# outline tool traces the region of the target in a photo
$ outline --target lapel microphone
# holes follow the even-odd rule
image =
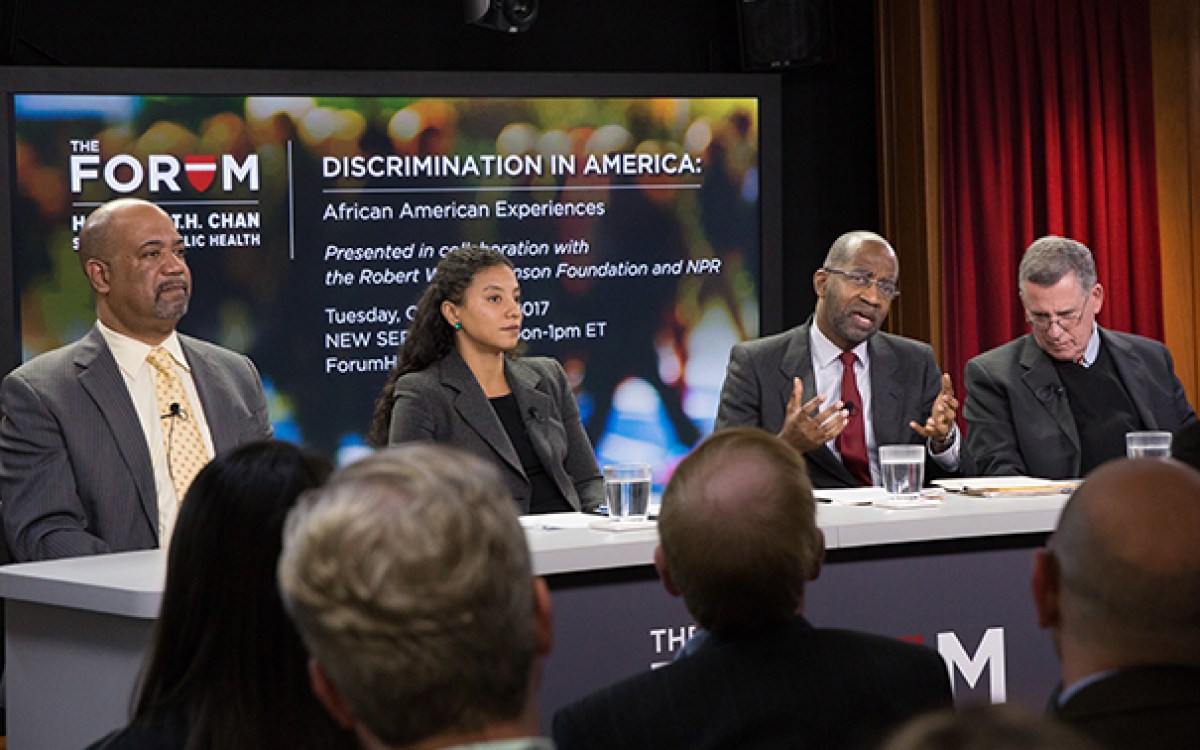
[[[174,479],[173,467],[170,458],[172,450],[175,419],[181,417],[187,419],[181,406],[178,402],[172,402],[169,406],[167,413],[160,415],[160,419],[170,419],[170,425],[166,437],[166,445],[165,450],[168,475],[173,483]]]
[[[1061,397],[1066,392],[1062,385],[1047,385],[1038,390],[1036,395],[1042,402],[1048,402],[1057,397]]]
[[[849,400],[843,399],[843,404],[844,408],[848,411],[848,416],[853,416],[857,413],[858,409],[856,405],[853,401]]]

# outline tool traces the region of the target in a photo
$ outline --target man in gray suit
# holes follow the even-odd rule
[[[968,447],[979,475],[1026,475],[1054,479],[1079,478],[1109,459],[1125,455],[1125,432],[1143,430],[1175,431],[1197,420],[1173,368],[1173,359],[1163,344],[1143,337],[1102,329],[1095,321],[1105,299],[1090,250],[1080,242],[1050,235],[1031,243],[1019,265],[1019,292],[1032,332],[968,361],[965,372],[967,395],[965,408]]]
[[[955,422],[957,403],[949,375],[941,374],[929,345],[879,331],[898,292],[898,264],[894,250],[885,239],[871,232],[853,231],[836,239],[812,280],[818,298],[814,317],[790,331],[733,346],[715,424],[717,430],[735,426],[756,426],[775,433],[805,455],[814,487],[831,488],[881,484],[877,446],[927,441],[927,477],[957,472],[961,453]]]
[[[25,561],[158,547],[170,537],[179,501],[163,436],[182,435],[186,428],[203,444],[199,462],[244,443],[273,435],[258,371],[247,357],[175,332],[176,323],[186,313],[192,290],[184,243],[171,218],[157,206],[139,199],[117,199],[94,210],[80,232],[79,258],[95,296],[97,323],[81,340],[40,356],[9,373],[0,386],[0,486],[5,536],[16,560]],[[183,394],[165,406],[157,403],[155,371],[146,356],[161,347]]]

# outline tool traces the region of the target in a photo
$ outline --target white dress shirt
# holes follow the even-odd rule
[[[167,461],[162,432],[163,413],[156,400],[154,373],[146,358],[153,347],[117,332],[97,320],[96,325],[116,360],[136,410],[152,461],[158,505],[158,529],[161,548],[167,547],[176,520],[178,504]],[[196,388],[176,333],[172,333],[160,346],[170,352],[175,362],[175,367],[191,405],[189,417],[196,419],[207,453],[211,458],[215,453],[211,436]]]
[[[840,358],[842,350],[824,335],[815,321],[809,328],[809,346],[817,392],[825,397],[825,406],[843,399],[841,392],[843,368]],[[862,403],[856,405],[863,417],[865,438],[871,474],[872,484],[877,486],[883,484],[873,423],[870,357],[868,353],[868,340],[851,349],[856,356],[855,369],[855,379]],[[927,440],[927,450],[938,465],[949,471],[957,470],[959,463],[959,443],[956,426],[951,426],[952,445],[940,454],[932,454]],[[825,445],[841,460],[841,456],[836,446],[836,438]],[[920,421],[929,416],[924,414]]]

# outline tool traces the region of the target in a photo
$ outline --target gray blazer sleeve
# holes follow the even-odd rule
[[[963,414],[968,424],[967,445],[974,463],[974,472],[981,476],[1024,475],[1027,471],[1019,446],[1011,400],[1006,385],[995,377],[983,361],[976,357],[966,363],[964,381],[969,397],[965,400]]]
[[[1159,421],[1154,426],[1159,429],[1169,430],[1175,432],[1197,420],[1196,414],[1188,401],[1182,383],[1174,370],[1173,359],[1166,346],[1155,342],[1159,357],[1161,372],[1165,374],[1150,382],[1165,385],[1169,383],[1170,394],[1164,401],[1165,416],[1157,417]]]
[[[566,439],[565,453],[562,464],[578,496],[581,510],[585,512],[594,511],[605,502],[604,483],[597,464],[593,447],[582,424],[577,405],[564,370],[556,360],[547,358],[542,361],[548,363],[543,373],[553,385],[553,393]]]
[[[755,360],[743,343],[736,343],[730,351],[730,363],[725,369],[725,382],[721,384],[721,400],[716,412],[715,430],[723,430],[727,427],[763,427],[763,407],[762,384],[755,367]]]
[[[249,442],[270,439],[273,435],[268,406],[258,370],[249,357],[181,334],[180,339],[191,366],[193,377],[209,427],[216,454],[220,455]]]
[[[439,403],[445,399],[427,373],[409,373],[397,381],[394,392],[395,400],[393,404],[389,432],[389,445],[397,445],[411,442],[434,441],[445,441],[444,437],[439,435],[438,414],[446,414],[450,406]]]
[[[0,425],[0,473],[2,484],[4,529],[14,560],[25,561],[111,552],[109,544],[89,530],[88,516],[79,492],[63,430],[56,416],[29,382],[17,371],[4,378],[0,388],[0,400],[4,413]],[[114,477],[125,469],[119,463],[111,468]]]

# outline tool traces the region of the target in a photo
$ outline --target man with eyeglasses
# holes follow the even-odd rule
[[[965,379],[968,395],[964,409],[968,447],[979,475],[1026,475],[1052,479],[1079,478],[1109,459],[1125,455],[1124,433],[1139,430],[1174,431],[1197,420],[1173,368],[1172,358],[1164,344],[1142,337],[1100,328],[1095,321],[1105,299],[1090,250],[1078,241],[1049,235],[1033,242],[1023,256],[1018,273],[1019,291],[1031,333],[974,358],[966,364]]]
[[[813,279],[818,300],[813,318],[788,331],[732,347],[715,427],[754,426],[777,434],[805,455],[813,485],[821,489],[880,485],[878,445],[927,442],[927,477],[945,476],[958,470],[961,450],[954,418],[958,407],[949,375],[941,374],[930,345],[879,331],[898,291],[898,264],[894,250],[884,238],[868,231],[852,231],[836,239]]]

